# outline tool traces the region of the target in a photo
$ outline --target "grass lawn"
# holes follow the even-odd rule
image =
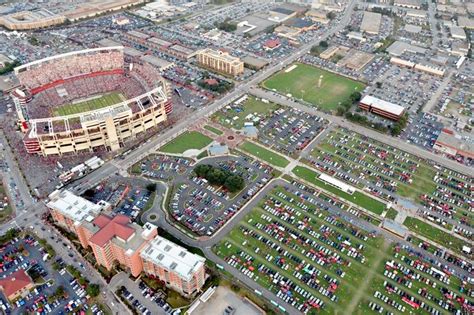
[[[115,93],[110,93],[97,98],[77,103],[73,104],[69,104],[53,109],[53,114],[56,116],[63,116],[75,114],[95,110],[113,105],[122,102],[121,94],[117,92],[113,92]]]
[[[295,63],[296,68],[286,73],[285,69],[263,82],[264,87],[271,90],[275,89],[283,94],[290,94],[294,97],[300,99],[327,110],[335,110],[340,103],[348,99],[352,93],[356,91],[360,92],[365,88],[365,84],[321,69],[316,67],[300,63]],[[321,74],[323,77],[321,87],[318,88],[318,84]]]
[[[457,253],[462,253],[462,246],[472,247],[473,246],[464,241],[429,224],[422,221],[416,218],[411,217],[407,217],[403,224],[409,229],[414,232],[427,238],[452,250]]]
[[[224,132],[214,127],[209,125],[205,125],[204,128],[217,135],[222,135]]]
[[[385,218],[391,219],[394,220],[398,214],[399,213],[395,210],[391,208],[387,211],[387,212],[385,216]]]
[[[245,141],[239,148],[248,153],[272,165],[283,168],[289,164],[289,161],[283,156],[266,149],[263,147],[247,141]]]
[[[291,171],[296,175],[301,178],[336,195],[361,207],[369,211],[380,215],[385,209],[385,204],[366,195],[358,191],[354,192],[352,195],[347,193],[318,179],[319,174],[305,167],[297,166]]]
[[[229,128],[242,129],[244,125],[246,117],[250,114],[256,115],[262,117],[264,117],[272,114],[275,110],[279,108],[280,106],[274,103],[265,103],[259,100],[252,96],[248,96],[247,100],[240,105],[232,105],[227,106],[213,115],[212,119],[222,125]]]
[[[185,132],[176,138],[172,140],[160,148],[159,151],[169,153],[182,153],[190,149],[201,149],[208,145],[212,142],[212,139],[198,132],[194,131]]]

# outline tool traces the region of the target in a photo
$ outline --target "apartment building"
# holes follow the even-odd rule
[[[204,284],[205,280],[205,271],[204,266],[205,262],[205,258],[195,254],[191,253],[182,247],[175,244],[164,238],[156,236],[141,253],[145,273],[155,277],[161,280],[169,287],[185,296],[189,296],[200,290]]]
[[[202,66],[209,68],[218,72],[235,76],[242,74],[244,70],[244,63],[239,59],[241,58],[231,56],[229,53],[210,49],[204,49],[197,52],[196,56],[198,63]]]
[[[185,249],[157,235],[157,226],[147,223],[142,226],[130,221],[129,217],[120,214],[113,217],[101,212],[110,210],[111,205],[103,201],[95,204],[66,190],[54,192],[49,196],[50,200],[47,205],[55,222],[68,231],[75,234],[84,248],[91,248],[97,263],[109,270],[113,268],[114,264],[119,264],[127,268],[134,277],[138,277],[142,272],[162,280],[169,287],[186,296],[190,296],[201,290],[205,282],[205,258],[189,252]]]
[[[140,257],[140,252],[157,234],[157,227],[147,222],[143,227],[131,222],[129,217],[122,215],[112,217],[102,214],[95,218],[92,222],[85,222],[83,225],[84,232],[88,240],[88,245],[91,247],[97,262],[108,270],[112,269],[114,264],[118,263],[123,266],[129,269],[131,274],[135,277],[139,276],[143,269],[142,261]]]

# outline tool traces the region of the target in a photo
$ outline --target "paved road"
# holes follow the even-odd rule
[[[0,130],[0,143],[3,148],[2,154],[3,153],[4,162],[9,166],[9,174],[4,174],[5,178],[10,177],[16,185],[18,189],[21,199],[23,202],[23,206],[15,210],[22,210],[27,208],[31,206],[34,202],[29,190],[26,184],[25,180],[20,171],[15,160],[14,159],[14,155],[8,143],[2,130]]]

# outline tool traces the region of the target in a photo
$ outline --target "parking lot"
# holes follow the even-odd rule
[[[184,174],[191,166],[194,162],[190,159],[182,158],[178,157],[163,155],[150,155],[143,160],[139,163],[132,169],[132,173],[140,174],[147,177],[164,181],[171,181],[177,174],[180,175]]]
[[[139,179],[115,176],[107,181],[104,181],[95,187],[86,191],[83,196],[87,199],[95,203],[102,201],[104,201],[110,204],[114,214],[122,214],[128,216],[135,222],[141,213],[150,207],[153,201],[152,195],[153,191],[149,190],[148,186],[149,182]]]
[[[350,282],[355,286],[363,280],[365,267],[373,258],[374,252],[372,248],[378,246],[380,239],[336,217],[329,212],[332,209],[346,208],[346,205],[323,194],[318,194],[304,185],[295,183],[277,187],[261,197],[259,203],[213,250],[227,262],[227,263],[266,288],[275,293],[277,297],[290,304],[303,313],[319,310],[323,313],[329,314],[347,305],[354,290]]]
[[[409,239],[415,247],[384,243],[380,237],[374,237],[367,225],[351,216],[359,216],[347,205],[297,182],[277,186],[262,196],[257,206],[224,238],[213,248],[214,252],[244,275],[275,293],[277,297],[304,313],[314,312],[331,314],[340,309],[372,313],[378,312],[411,313],[419,314],[429,312],[433,314],[471,310],[474,305],[471,298],[473,288],[466,276],[455,276],[452,270],[440,260],[427,256],[415,248],[425,250],[467,271],[472,270],[472,264],[440,250],[432,251],[426,243]],[[361,289],[360,302],[353,306],[351,301]],[[350,215],[335,214],[349,211]],[[369,271],[368,264],[376,271]]]
[[[397,195],[417,201],[425,204],[428,199],[433,203],[435,211],[436,206],[440,206],[439,212],[448,217],[456,218],[465,223],[470,225],[470,216],[467,211],[470,206],[469,193],[472,182],[466,176],[442,167],[432,164],[428,161],[373,140],[358,134],[348,133],[343,129],[339,129],[330,133],[313,151],[310,161],[321,170],[361,188],[368,188],[372,193],[389,200],[395,200]]]
[[[244,203],[261,189],[272,177],[272,168],[245,156],[239,157],[232,156],[209,158],[197,164],[191,164],[190,160],[160,155],[154,155],[139,163],[142,176],[147,178],[165,181],[170,186],[169,212],[175,220],[188,229],[199,235],[211,235],[216,231],[240,209]],[[232,194],[221,186],[217,187],[209,184],[206,179],[197,177],[192,170],[199,164],[207,164],[240,176],[242,177],[245,183],[245,188]]]
[[[295,109],[284,107],[268,101],[264,99],[260,99],[250,95],[247,95],[228,105],[212,117],[213,121],[217,122],[226,127],[238,130],[249,124],[255,126],[258,130],[258,140],[262,143],[276,151],[295,157],[321,132],[326,125],[326,123],[322,118],[308,114]]]
[[[427,260],[419,253],[405,246],[393,245],[388,256],[376,271],[380,275],[371,284],[369,294],[376,298],[376,302],[365,300],[359,306],[360,310],[366,312],[375,311],[379,312],[395,310],[400,313],[421,314],[470,313],[474,308],[474,303],[471,298],[473,292],[472,284],[455,277],[436,262]]]
[[[83,286],[79,285],[76,280],[66,271],[64,263],[62,259],[48,256],[43,248],[36,239],[30,236],[22,238],[17,238],[7,243],[2,244],[0,251],[0,277],[6,277],[19,270],[25,270],[35,284],[32,290],[23,297],[18,298],[15,302],[9,305],[2,294],[0,305],[4,313],[8,314],[39,313],[43,314],[52,313],[57,314],[62,312],[86,310],[90,308],[87,301],[88,297]],[[103,314],[96,305],[92,314]]]
[[[439,122],[436,117],[427,113],[421,113],[416,116],[410,118],[407,126],[401,135],[401,138],[406,140],[409,143],[411,143],[426,149],[431,150],[438,136],[443,128],[443,123]]]

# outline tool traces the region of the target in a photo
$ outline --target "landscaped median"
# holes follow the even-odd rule
[[[318,179],[319,175],[318,173],[308,168],[300,166],[296,166],[292,171],[295,175],[302,179],[336,195],[367,210],[376,214],[381,215],[385,208],[385,204],[373,198],[358,191],[356,191],[352,194],[347,193]]]
[[[286,167],[290,162],[283,156],[273,152],[259,145],[246,141],[238,147],[248,153],[274,166],[282,168]]]
[[[176,154],[183,153],[188,150],[195,149],[199,150],[205,147],[211,143],[212,139],[196,131],[188,131],[183,133],[160,148],[159,151],[169,153]]]
[[[447,248],[457,253],[467,255],[462,251],[463,245],[469,248],[473,246],[465,241],[454,236],[442,230],[435,227],[428,223],[424,222],[419,219],[412,217],[407,217],[403,224],[411,231],[426,238]]]

